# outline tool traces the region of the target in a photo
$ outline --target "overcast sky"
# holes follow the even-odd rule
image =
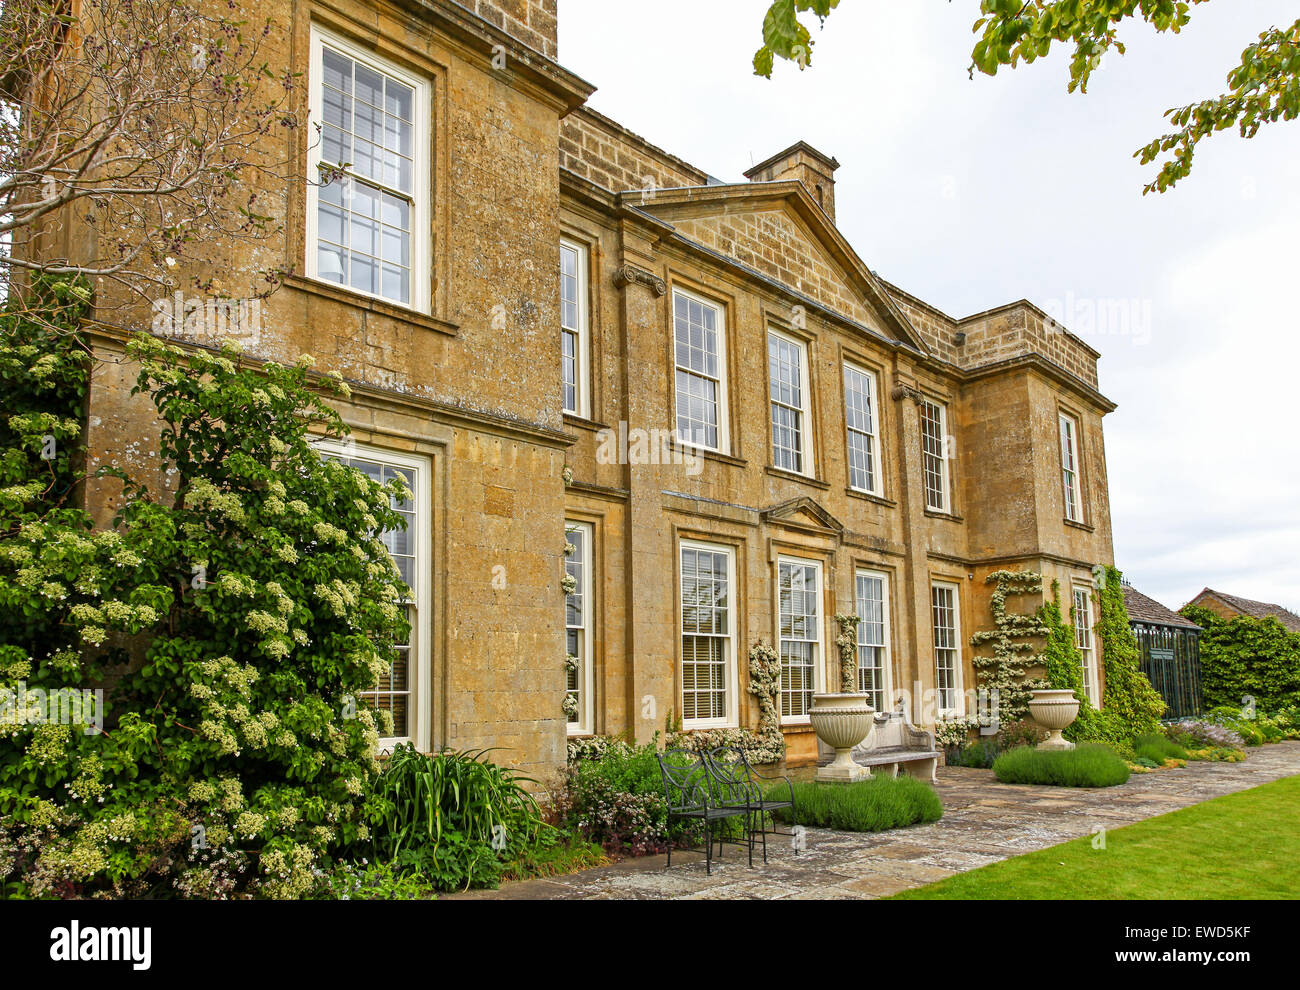
[[[770,82],[753,76],[750,61],[760,39],[765,0],[661,0],[645,5],[601,0],[559,0],[560,60],[599,88],[589,105],[724,181],[743,181],[742,171],[801,138],[838,160],[836,200],[839,227],[871,269],[957,318],[1023,297],[1063,313],[1063,322],[1102,352],[1100,389],[1120,406],[1105,422],[1116,562],[1140,590],[1177,609],[1204,586],[1300,609],[1300,465],[1295,411],[1300,344],[1295,294],[1300,285],[1300,123],[1273,125],[1248,142],[1228,130],[1201,144],[1191,176],[1165,195],[1140,194],[1153,169],[1132,159],[1132,152],[1164,131],[1163,110],[1217,94],[1244,47],[1269,25],[1287,26],[1298,16],[1295,0],[1224,0],[1195,9],[1190,28],[1165,37],[1136,22],[1121,32],[1129,53],[1109,57],[1084,94],[1068,94],[1066,53],[990,77],[967,78],[976,0],[845,0],[819,32],[809,70],[781,62]],[[1127,323],[1083,328],[1087,304],[1124,300]]]

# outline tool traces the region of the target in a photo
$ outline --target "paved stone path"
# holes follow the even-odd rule
[[[723,862],[713,861],[713,876],[706,876],[703,853],[675,852],[672,870],[666,870],[664,855],[635,859],[567,876],[506,884],[498,891],[476,891],[450,896],[469,899],[864,899],[885,896],[1016,855],[1173,811],[1202,801],[1300,773],[1300,740],[1254,748],[1244,764],[1190,763],[1188,767],[1134,775],[1125,785],[1097,790],[998,784],[989,770],[940,768],[938,789],[945,808],[944,818],[932,824],[870,834],[807,829],[807,850],[795,856],[788,836],[768,837],[768,863],[748,868],[743,847],[727,845]]]

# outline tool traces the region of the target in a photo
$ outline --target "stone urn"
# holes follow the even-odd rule
[[[1035,748],[1042,750],[1066,750],[1075,748],[1073,743],[1063,738],[1062,731],[1074,721],[1079,711],[1079,702],[1073,691],[1068,689],[1032,690],[1029,708],[1031,715],[1038,724],[1049,730],[1049,737]]]
[[[819,739],[836,751],[833,763],[817,770],[816,779],[820,781],[848,782],[860,779],[869,773],[868,769],[857,764],[852,758],[852,750],[868,736],[873,724],[874,709],[868,702],[869,695],[865,693],[838,693],[834,694],[814,694],[812,707],[809,714],[810,722]]]

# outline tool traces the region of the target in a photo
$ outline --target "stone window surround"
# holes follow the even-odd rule
[[[930,611],[933,660],[935,675],[935,713],[937,717],[961,717],[965,715],[964,694],[964,667],[962,643],[962,606],[963,598],[959,582],[938,577],[931,577]],[[938,630],[935,612],[935,592],[942,589],[952,592],[952,635],[953,645],[943,649],[951,649],[955,655],[953,665],[954,676],[952,689],[957,701],[957,707],[944,707],[941,703],[938,675],[939,647],[935,634]]]
[[[313,20],[311,27],[311,60],[308,72],[308,98],[314,113],[320,114],[324,105],[321,88],[324,75],[321,58],[326,45],[355,62],[414,88],[415,100],[412,156],[415,161],[412,183],[409,254],[411,273],[411,299],[405,301],[319,279],[329,285],[424,314],[430,314],[430,282],[419,274],[432,269],[432,247],[429,230],[432,213],[432,158],[429,140],[433,130],[432,80],[407,69]],[[317,209],[318,189],[315,179],[321,152],[321,141],[309,134],[307,157],[307,201],[303,269],[308,278],[316,278]]]
[[[816,456],[814,403],[815,387],[811,371],[810,342],[805,338],[768,323],[765,352],[768,366],[768,402],[769,414],[767,418],[769,463],[774,470],[809,479],[817,480],[817,460]],[[801,470],[776,467],[775,438],[770,408],[777,402],[771,396],[771,378],[772,372],[770,342],[773,335],[796,348],[800,362],[801,393],[798,411],[801,418],[799,435]]]
[[[922,448],[922,469],[923,473],[926,513],[953,514],[953,473],[951,466],[953,459],[950,440],[950,420],[948,403],[941,398],[928,394],[922,394],[917,398],[918,412],[918,425]],[[932,505],[930,501],[930,488],[928,480],[924,475],[927,454],[924,447],[926,438],[925,425],[925,405],[931,406],[938,410],[939,452],[942,505]]]
[[[561,299],[561,330],[573,332],[576,338],[576,408],[563,410],[564,414],[590,420],[592,415],[592,386],[594,379],[592,372],[592,346],[590,293],[591,279],[590,275],[591,255],[588,245],[566,235],[560,239],[561,252],[566,248],[575,252],[577,257],[577,326],[572,328],[563,326],[563,299]]]
[[[744,617],[743,596],[738,580],[740,547],[732,543],[680,533],[676,542],[675,593],[677,604],[677,710],[684,712],[683,700],[685,655],[683,648],[685,633],[683,610],[684,582],[682,578],[682,559],[684,549],[695,549],[724,554],[728,562],[728,584],[729,596],[727,648],[725,671],[725,717],[717,719],[682,718],[683,729],[734,728],[739,727],[739,703],[740,683],[738,669],[738,656],[741,642],[740,627]]]
[[[890,620],[891,606],[891,575],[886,571],[873,567],[859,565],[854,568],[854,592],[855,614],[862,616],[861,599],[858,595],[858,581],[862,578],[877,579],[881,581],[882,605],[882,645],[883,653],[881,685],[879,689],[883,704],[875,707],[881,711],[892,709],[892,696],[894,688],[892,634],[892,624]],[[859,650],[862,645],[862,625],[860,622],[858,636]],[[859,671],[861,671],[861,661],[859,653]]]
[[[826,646],[828,639],[826,632],[826,563],[822,556],[804,556],[791,552],[780,552],[773,561],[773,590],[772,605],[774,640],[779,655],[781,641],[780,570],[782,563],[814,567],[817,573],[818,587],[818,603],[816,651],[813,661],[813,679],[812,690],[814,694],[825,690],[827,657]],[[811,725],[807,714],[800,716],[779,716],[782,728]]]
[[[1062,473],[1063,521],[1069,525],[1091,530],[1086,510],[1088,486],[1082,440],[1082,417],[1076,409],[1062,402],[1058,398],[1056,404],[1056,436],[1058,451],[1058,460]],[[1061,428],[1063,418],[1073,423],[1074,434],[1076,517],[1071,518],[1066,510],[1064,480],[1065,453]]]
[[[877,370],[846,355],[841,361],[844,411],[845,415],[845,468],[848,479],[848,488],[850,492],[879,499],[885,499],[883,476],[884,458],[883,429],[883,405],[880,400],[881,390],[881,376]],[[850,461],[848,435],[851,428],[848,421],[848,385],[847,374],[850,370],[866,377],[872,381],[870,409],[873,429],[871,435],[873,488],[860,488],[853,485],[851,465]]]
[[[286,283],[293,287],[347,301],[453,335],[459,328],[449,320],[449,257],[451,238],[448,211],[439,209],[434,191],[448,188],[448,164],[446,143],[432,140],[432,136],[449,130],[445,79],[448,65],[424,50],[383,35],[359,30],[354,23],[323,10],[304,8],[294,14],[295,33],[309,52],[314,52],[317,35],[328,37],[333,45],[379,69],[423,88],[425,126],[416,130],[425,143],[417,200],[425,204],[422,220],[412,222],[412,230],[425,231],[423,260],[419,264],[428,277],[414,281],[415,299],[423,299],[423,307],[393,301],[314,276],[316,193],[309,182],[290,184],[290,217],[301,210],[302,225],[288,231],[285,266],[304,274],[287,276]],[[299,129],[299,153],[311,176],[319,157],[319,144],[310,125]],[[316,110],[320,101],[313,96],[320,70],[315,59],[309,58],[302,110]]]
[[[666,310],[668,326],[668,366],[672,374],[671,386],[673,398],[671,410],[672,422],[671,432],[676,443],[686,450],[695,451],[705,455],[714,454],[729,456],[733,455],[732,428],[730,412],[730,399],[731,321],[732,307],[723,299],[700,288],[673,280],[666,295],[669,301]],[[675,300],[678,294],[711,307],[717,312],[718,379],[717,416],[717,447],[694,443],[679,436],[677,418],[678,397],[676,383],[677,358]]]

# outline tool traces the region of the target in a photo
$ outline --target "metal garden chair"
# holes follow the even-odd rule
[[[745,795],[747,809],[752,815],[760,836],[764,863],[767,863],[766,848],[766,816],[777,809],[789,808],[793,811],[795,803],[792,783],[789,777],[782,775],[766,775],[758,773],[749,762],[745,752],[737,746],[716,748],[706,759],[715,775],[733,781],[733,793],[738,797]],[[785,796],[767,797],[762,781],[784,783]],[[776,827],[776,820],[774,815],[772,834],[794,835],[794,832],[780,832]],[[751,829],[751,846],[753,833]]]
[[[679,819],[701,823],[704,829],[706,845],[706,874],[711,875],[713,824],[739,817],[745,819],[744,832],[752,867],[753,838],[750,826],[750,812],[746,803],[724,803],[730,790],[713,776],[706,758],[686,750],[670,750],[657,754],[668,810],[668,820]],[[672,842],[670,836],[667,865],[671,868]],[[722,858],[722,843],[727,840],[719,836],[719,858]]]

